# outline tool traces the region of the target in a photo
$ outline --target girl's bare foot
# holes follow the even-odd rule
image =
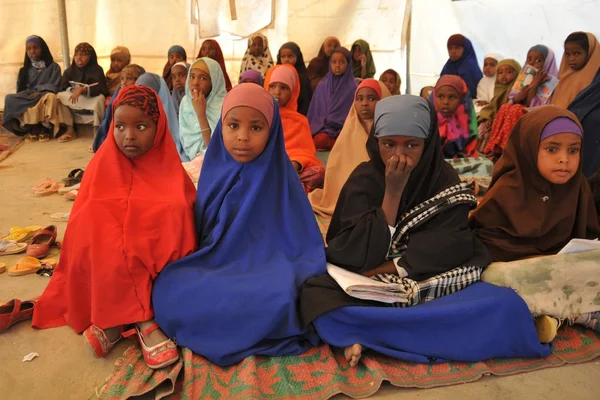
[[[157,329],[147,335],[143,335],[143,340],[147,347],[151,347],[159,344],[169,339],[164,333],[161,329]],[[141,322],[136,324],[141,332],[155,324],[155,320],[148,320],[150,321]]]
[[[351,367],[353,367],[357,365],[361,357],[362,353],[362,346],[359,344],[355,344],[346,348],[345,347],[344,353],[345,357],[349,362]]]

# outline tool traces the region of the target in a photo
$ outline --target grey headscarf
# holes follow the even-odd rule
[[[429,103],[422,96],[406,95],[389,97],[379,101],[376,106],[374,120],[374,124],[375,136],[379,137],[392,136],[407,136],[425,139],[429,136],[431,117]]]
[[[544,58],[544,61],[547,57],[548,59],[548,48],[547,46],[538,44],[532,47],[531,47],[529,51],[535,51],[541,54]]]

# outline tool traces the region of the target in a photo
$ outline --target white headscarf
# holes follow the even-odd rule
[[[480,81],[477,88],[477,100],[489,102],[493,99],[494,95],[494,90],[496,79],[496,74],[493,75],[495,76],[491,77],[484,76]],[[503,60],[503,56],[499,54],[493,53],[489,53],[484,56],[484,63],[486,58],[491,58],[499,62]]]

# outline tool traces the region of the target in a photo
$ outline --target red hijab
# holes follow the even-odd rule
[[[209,43],[213,45],[216,51],[214,60],[219,64],[222,70],[224,76],[226,87],[227,93],[232,89],[232,85],[225,66],[224,56],[220,47],[217,41],[210,39],[203,42],[202,46],[206,43]],[[202,54],[202,47],[201,48],[198,54],[197,59],[204,57],[209,57],[208,54]]]
[[[167,119],[160,98],[148,87],[130,86],[121,90],[113,105],[113,113],[122,104],[133,106],[158,121],[154,145],[148,153],[136,159],[129,159],[119,150],[114,137],[114,118],[105,142],[89,163],[70,217],[63,244],[59,264],[47,287],[36,306],[33,319],[33,327],[46,328],[69,325],[77,332],[82,332],[93,324],[103,329],[153,319],[151,295],[153,281],[166,265],[194,252],[196,240],[194,217],[195,188],[183,168],[169,130]]]

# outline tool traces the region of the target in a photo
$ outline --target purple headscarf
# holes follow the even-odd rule
[[[334,138],[338,136],[343,126],[347,116],[354,101],[354,95],[358,84],[355,82],[351,66],[351,53],[346,48],[337,47],[332,54],[336,53],[340,53],[344,55],[348,63],[348,67],[342,76],[335,76],[331,70],[331,65],[329,65],[329,71],[317,87],[311,101],[307,117],[310,123],[311,131],[313,135],[323,132]]]
[[[538,52],[545,57],[544,65],[542,66],[542,70],[548,74],[556,78],[558,75],[558,69],[556,61],[555,53],[548,47],[544,45],[536,45],[529,49],[528,52],[533,50]],[[543,105],[548,101],[536,96],[531,100],[530,107],[535,107]],[[518,95],[518,91],[512,90],[509,95],[509,99],[512,100],[517,93]],[[527,65],[527,61],[523,65]]]

